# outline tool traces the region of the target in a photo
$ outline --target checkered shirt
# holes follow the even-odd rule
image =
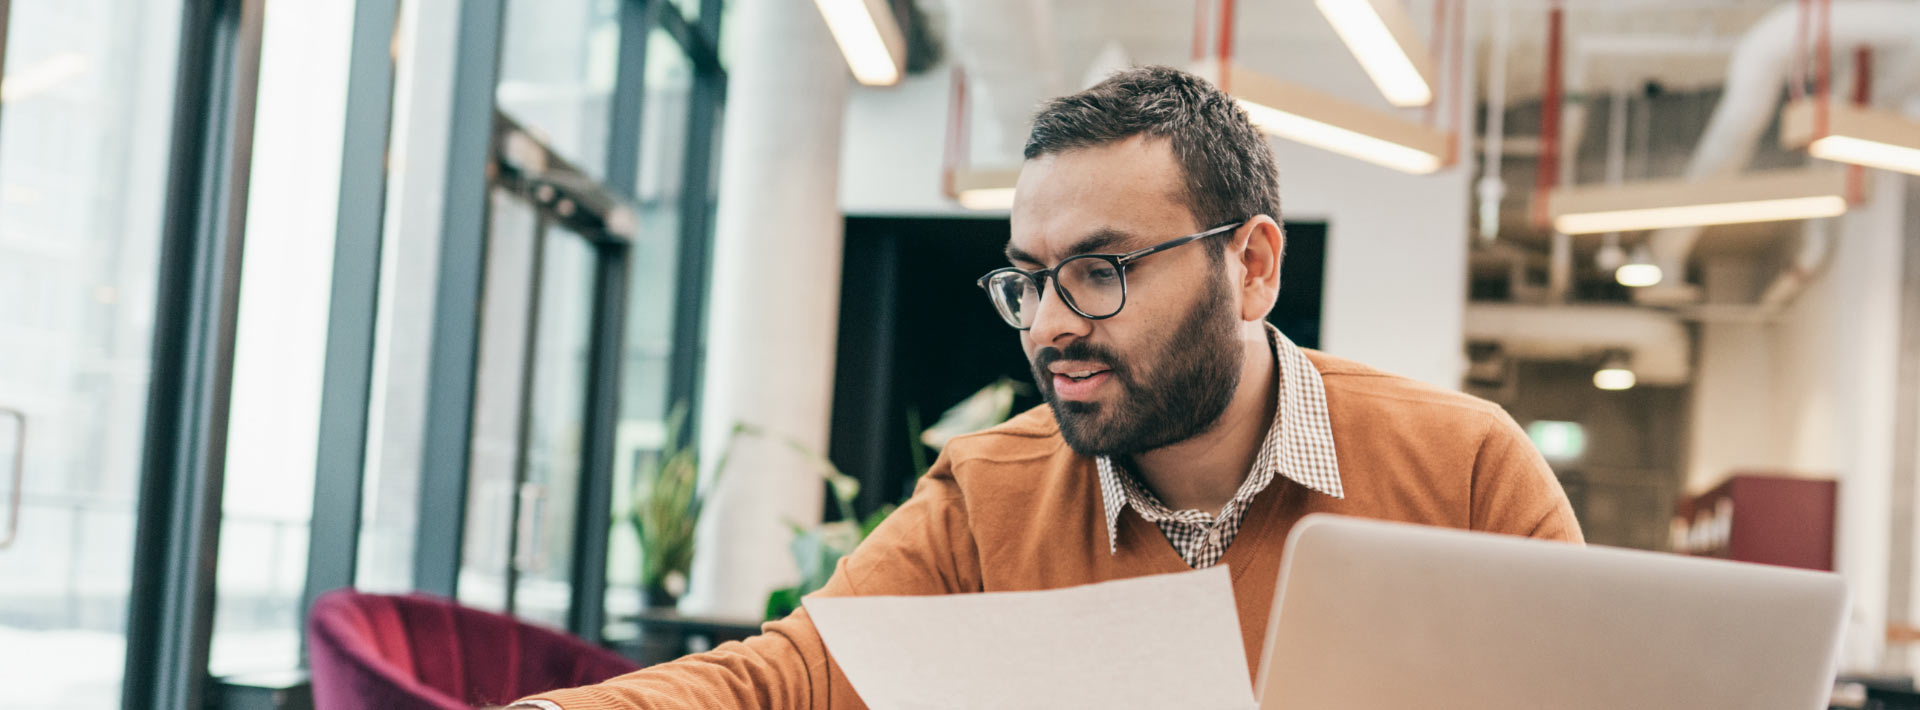
[[[1108,456],[1096,458],[1112,555],[1118,552],[1118,521],[1123,509],[1131,505],[1142,517],[1156,525],[1189,565],[1197,570],[1215,565],[1236,536],[1250,502],[1279,474],[1325,496],[1344,498],[1321,375],[1304,353],[1271,324],[1266,326],[1278,367],[1278,409],[1247,477],[1230,501],[1216,514],[1198,510],[1170,510],[1132,474]]]

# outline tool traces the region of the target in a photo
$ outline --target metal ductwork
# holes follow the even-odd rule
[[[1684,385],[1691,378],[1691,343],[1688,331],[1676,315],[1630,306],[1536,305],[1474,302],[1468,305],[1464,319],[1466,339],[1469,343],[1498,342],[1506,356],[1517,359],[1566,361],[1597,358],[1610,351],[1626,351],[1640,384],[1658,386]]]
[[[1779,94],[1793,61],[1799,9],[1795,3],[1782,3],[1759,21],[1742,37],[1731,57],[1723,94],[1684,174],[1690,179],[1704,179],[1738,172],[1751,159],[1761,135],[1777,113]],[[1833,47],[1908,47],[1920,33],[1920,2],[1893,0],[1857,0],[1832,3],[1830,10],[1831,42]],[[1636,299],[1648,304],[1680,304],[1698,301],[1698,289],[1684,282],[1685,269],[1701,228],[1660,229],[1650,236],[1655,262],[1671,277],[1660,286],[1636,290]]]

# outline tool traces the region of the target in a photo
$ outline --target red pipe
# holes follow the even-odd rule
[[[1196,0],[1192,50],[1192,59],[1197,62],[1205,58],[1206,30],[1206,0]]]
[[[1804,97],[1806,77],[1805,63],[1806,59],[1807,27],[1810,22],[1810,5],[1813,0],[1797,0],[1798,21],[1796,25],[1789,81],[1789,93],[1790,99],[1797,102]]]
[[[1430,50],[1437,56],[1441,55],[1449,36],[1446,32],[1448,25],[1447,8],[1448,0],[1434,0],[1432,24],[1429,39]],[[1430,127],[1434,125],[1436,107],[1439,103],[1438,98],[1439,87],[1434,87],[1435,97],[1425,107],[1423,113],[1423,123]]]
[[[1447,130],[1449,155],[1445,156],[1445,164],[1452,164],[1458,160],[1458,143],[1461,127],[1467,122],[1466,113],[1468,108],[1462,96],[1464,89],[1464,56],[1467,51],[1465,24],[1465,3],[1460,1],[1449,2],[1449,9],[1453,17],[1453,35],[1449,48],[1451,71],[1447,79],[1449,96]]]
[[[1824,136],[1828,133],[1829,89],[1831,66],[1831,0],[1816,0],[1820,6],[1820,16],[1821,24],[1816,46],[1815,109],[1813,135]]]
[[[1538,161],[1534,206],[1534,220],[1536,224],[1545,225],[1550,223],[1549,201],[1551,192],[1557,183],[1559,154],[1559,138],[1562,96],[1562,42],[1563,8],[1557,1],[1548,13],[1545,83],[1541,110],[1540,157]]]
[[[1232,57],[1233,46],[1234,12],[1235,0],[1220,0],[1221,8],[1218,33],[1217,56],[1219,64],[1219,89],[1224,92],[1229,91],[1228,80],[1231,73],[1229,67]]]
[[[1857,47],[1855,55],[1856,71],[1852,99],[1855,106],[1866,107],[1871,101],[1872,49],[1866,46]],[[1860,204],[1865,202],[1865,167],[1854,163],[1849,168],[1847,178],[1847,201],[1851,204]]]
[[[958,195],[955,180],[955,173],[968,159],[967,95],[964,69],[956,63],[950,73],[950,96],[948,121],[941,177],[943,194],[951,199],[957,199]]]

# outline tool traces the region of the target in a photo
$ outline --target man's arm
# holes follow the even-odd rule
[[[540,694],[521,703],[549,702],[563,710],[702,710],[732,708],[790,709],[863,707],[831,659],[804,608],[784,619],[764,625],[760,635],[586,687]],[[855,552],[842,560],[828,584],[816,594],[827,596],[941,594],[980,590],[978,558],[960,491],[953,478],[950,461],[944,453],[917,486],[913,496],[873,532]]]
[[[1475,459],[1471,497],[1471,529],[1579,543],[1585,541],[1567,497],[1557,478],[1525,433],[1505,411],[1497,411],[1484,436]]]

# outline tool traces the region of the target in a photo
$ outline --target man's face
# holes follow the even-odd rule
[[[1237,338],[1239,307],[1227,273],[1232,270],[1209,255],[1219,244],[1194,243],[1147,257],[1126,267],[1126,304],[1116,316],[1099,320],[1083,318],[1062,302],[1049,279],[1031,329],[1022,332],[1022,344],[1040,388],[1052,408],[1066,442],[1086,455],[1129,455],[1159,448],[1203,433],[1219,419],[1238,385],[1243,354]],[[1089,253],[1121,254],[1218,225],[1198,225],[1185,203],[1183,174],[1166,140],[1136,137],[1107,145],[1077,149],[1028,161],[1019,178],[1008,253],[1012,264],[1025,269],[1051,268],[1070,256]]]

